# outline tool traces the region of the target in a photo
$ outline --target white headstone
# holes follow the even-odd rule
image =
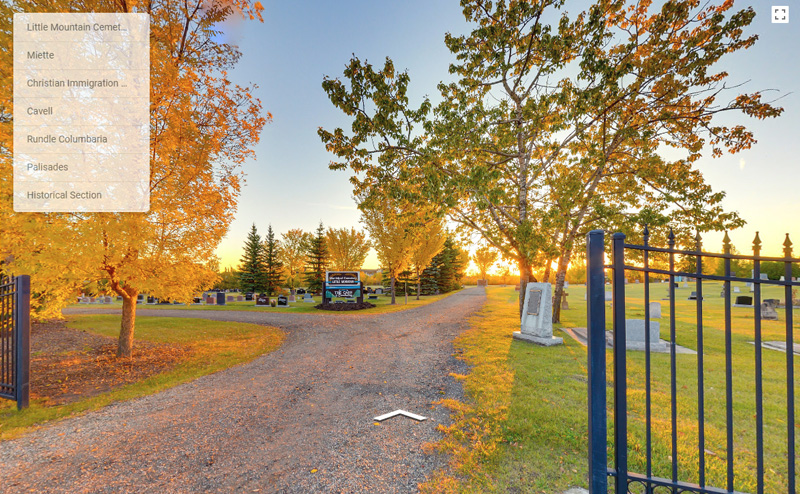
[[[661,318],[661,311],[662,307],[660,302],[650,302],[649,306],[650,312],[650,318]]]
[[[562,344],[564,339],[558,337],[553,337],[552,322],[552,287],[550,283],[527,283],[521,323],[521,330],[513,333],[513,338],[545,346],[552,346]]]
[[[780,281],[785,281],[785,277],[783,276],[781,276],[780,279]]]
[[[739,293],[741,292],[739,287],[734,287],[733,289],[733,293]]]
[[[688,286],[688,282],[684,282],[684,285],[683,286],[688,288],[689,284]]]
[[[612,292],[606,291],[604,297],[605,297],[605,301],[612,301],[613,297],[612,296]]]

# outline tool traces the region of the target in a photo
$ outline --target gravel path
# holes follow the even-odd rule
[[[412,492],[436,468],[444,465],[444,458],[422,453],[421,445],[438,439],[437,424],[449,422],[448,411],[432,403],[443,397],[460,398],[462,391],[449,372],[464,372],[463,364],[452,356],[452,339],[466,328],[466,317],[481,307],[486,297],[483,288],[470,288],[432,304],[402,312],[373,316],[292,314],[216,311],[138,310],[138,316],[188,317],[261,323],[280,327],[288,333],[286,343],[276,351],[253,361],[141,399],[111,405],[101,410],[66,420],[12,441],[0,443],[0,492],[104,492],[273,492],[278,493],[349,492],[387,493]],[[400,408],[429,417],[421,423],[399,416],[374,426],[373,417]]]

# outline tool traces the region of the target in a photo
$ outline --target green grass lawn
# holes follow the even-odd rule
[[[49,421],[102,407],[115,401],[126,400],[154,393],[194,379],[253,359],[278,348],[284,339],[284,333],[276,328],[244,323],[222,322],[190,318],[137,317],[134,346],[137,340],[186,345],[191,349],[190,356],[170,370],[141,381],[123,386],[100,395],[59,406],[46,406],[40,401],[32,400],[29,409],[17,411],[15,402],[6,400],[0,401],[0,440],[13,438]],[[76,315],[68,317],[68,325],[73,328],[107,336],[118,337],[120,322],[119,315]]]
[[[457,350],[472,367],[471,374],[462,377],[469,399],[466,404],[450,403],[456,421],[439,447],[451,453],[457,478],[439,477],[428,491],[477,492],[486,491],[559,493],[571,486],[587,486],[587,414],[586,349],[557,329],[557,335],[566,337],[564,346],[545,348],[511,340],[511,333],[518,328],[517,293],[511,288],[490,287],[487,306],[471,320],[472,328],[455,342]],[[704,284],[703,323],[704,327],[705,447],[707,485],[725,487],[726,455],[724,325],[724,306],[719,282]],[[756,491],[755,374],[753,336],[753,309],[732,308],[735,489],[744,492]],[[762,350],[763,368],[765,492],[787,492],[786,354],[766,349]],[[697,410],[697,355],[678,355],[677,360],[678,444],[679,480],[694,482],[698,481]],[[652,402],[654,475],[670,477],[671,427],[669,411],[669,354],[652,354]],[[645,472],[644,352],[627,352],[628,374],[629,471]],[[676,342],[683,346],[697,350],[696,301],[685,300],[696,287],[676,290]],[[586,327],[586,310],[583,286],[569,287],[571,309],[561,313],[564,327]],[[626,313],[628,318],[644,318],[643,284],[626,285]],[[780,320],[762,322],[763,340],[785,340],[785,314],[779,309]],[[651,301],[659,301],[667,295],[667,284],[651,284]],[[669,336],[669,307],[665,299],[661,324],[662,339]],[[763,290],[762,298],[783,298],[783,289],[770,287]],[[607,353],[609,383],[612,377],[612,353]],[[611,328],[610,303],[607,303],[607,327]],[[749,290],[740,283],[741,295],[750,295]],[[608,387],[608,402],[612,404],[613,392]],[[609,436],[614,425],[609,419]],[[609,450],[609,466],[614,464]]]
[[[137,309],[151,309],[162,310],[166,309],[179,310],[246,311],[269,312],[333,314],[351,315],[356,314],[377,314],[401,311],[428,304],[442,299],[458,291],[439,295],[423,296],[418,301],[415,296],[409,295],[407,305],[403,293],[396,294],[396,304],[391,306],[391,296],[379,295],[377,299],[370,300],[365,297],[364,301],[375,305],[377,307],[355,311],[327,311],[314,308],[322,301],[318,295],[314,297],[315,303],[308,303],[302,302],[302,295],[298,296],[298,301],[291,303],[289,307],[278,307],[256,306],[254,301],[228,302],[224,306],[210,305],[198,305],[138,304]],[[73,304],[68,307],[72,308],[121,309],[123,303],[115,301],[110,304]]]

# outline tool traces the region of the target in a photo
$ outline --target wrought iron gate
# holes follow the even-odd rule
[[[726,234],[723,254],[703,252],[699,234],[694,250],[675,250],[675,237],[670,231],[667,248],[649,246],[649,232],[644,228],[643,245],[626,244],[624,233],[613,234],[611,244],[611,265],[605,265],[604,231],[591,231],[587,237],[587,318],[589,401],[589,440],[590,494],[607,494],[611,483],[615,494],[637,494],[684,493],[717,494],[734,492],[735,462],[741,468],[743,459],[737,459],[734,417],[734,381],[743,379],[733,364],[731,282],[752,283],[753,329],[746,337],[753,339],[753,353],[747,353],[754,366],[754,394],[746,398],[754,405],[755,443],[753,465],[744,465],[753,471],[753,492],[765,493],[763,360],[762,321],[762,286],[779,285],[785,298],[784,322],[785,362],[785,394],[767,399],[785,401],[785,442],[781,445],[786,456],[780,472],[786,475],[786,492],[796,494],[795,427],[795,386],[792,288],[800,286],[800,279],[793,281],[792,266],[800,261],[792,256],[791,243],[787,235],[782,259],[760,256],[761,242],[756,233],[752,256],[733,255]],[[659,369],[668,369],[668,400],[659,397],[661,419],[654,430],[653,406],[652,353],[650,295],[660,284],[651,285],[651,275],[669,282],[667,290],[669,329],[666,355],[660,356]],[[644,355],[626,352],[626,270],[643,278],[644,322]],[[676,281],[677,277],[690,279],[694,289],[696,322],[680,324],[696,324],[696,336],[681,341],[686,346],[695,346],[696,358],[678,360],[676,340]],[[715,406],[706,396],[711,390],[719,399],[723,392],[705,387],[704,358],[722,359],[711,345],[704,349],[704,336],[723,338],[715,329],[724,330],[724,390],[724,411]],[[703,281],[722,281],[724,308],[724,328],[704,327],[703,304]],[[612,371],[613,405],[609,411],[607,405],[606,359],[607,355],[605,269],[610,267],[613,360]],[[636,400],[644,401],[643,413],[633,416],[629,407],[628,362],[631,357],[644,367],[644,390],[637,390]],[[692,374],[692,401],[696,400],[696,416],[679,415],[677,399],[679,386],[678,369],[682,375]],[[718,439],[719,454],[707,450],[706,419],[716,413],[725,413],[724,440]],[[644,439],[636,443],[638,457],[646,460],[640,472],[629,472],[629,426],[633,420],[638,432],[644,429]],[[767,261],[784,263],[783,279],[765,280],[761,275],[761,263]],[[703,274],[703,259],[718,258],[725,267],[722,275]],[[709,485],[707,457],[724,464],[724,474],[716,472],[717,486]],[[732,271],[732,262],[752,263],[752,277],[737,277]],[[691,419],[691,444],[678,443],[680,423],[688,430],[687,419]],[[676,257],[694,261],[694,273],[676,270]],[[679,468],[681,456],[696,455],[696,469]],[[608,413],[613,417],[613,434],[608,436]],[[741,359],[743,354],[739,343],[736,359]],[[654,476],[655,463],[663,476]],[[653,265],[653,256],[660,256],[658,266]],[[658,453],[654,452],[654,444],[660,437]],[[689,365],[696,366],[696,372],[686,370]]]
[[[30,279],[28,275],[16,277],[10,277],[0,276],[0,397],[15,400],[19,409],[27,407],[29,403],[30,345]]]

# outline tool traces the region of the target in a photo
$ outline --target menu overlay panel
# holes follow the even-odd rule
[[[148,212],[150,203],[150,98],[149,18],[147,14],[95,13],[23,13],[14,15],[14,210],[18,212]]]

